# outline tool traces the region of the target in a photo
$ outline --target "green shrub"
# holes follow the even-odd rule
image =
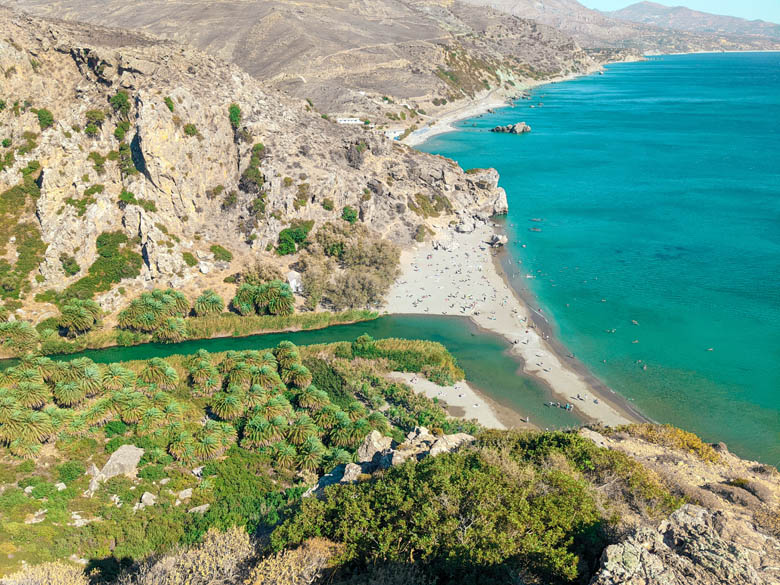
[[[189,123],[185,125],[183,129],[185,134],[190,137],[194,136],[198,136],[199,134],[197,127],[193,124]]]
[[[196,258],[192,253],[188,252],[183,252],[182,257],[187,266],[192,267],[196,266],[198,264],[198,260]]]
[[[331,212],[334,208],[334,204],[333,200],[329,198],[325,198],[322,202],[322,207],[326,210]]]
[[[286,255],[295,253],[304,243],[314,224],[314,220],[305,221],[297,220],[292,223],[291,227],[283,229],[279,234],[278,239],[278,245],[276,251],[278,255]]]
[[[124,140],[126,134],[130,128],[130,123],[127,121],[120,121],[117,125],[114,131],[114,135],[117,140],[121,142]]]
[[[125,117],[128,115],[131,107],[129,96],[125,91],[120,90],[115,95],[111,97],[109,101],[114,111]]]
[[[84,463],[79,461],[69,461],[62,464],[57,467],[57,472],[59,480],[66,484],[70,484],[86,474],[86,467]]]
[[[167,95],[164,99],[165,104],[170,111],[171,112],[175,111],[174,110],[174,103],[172,99],[168,96]]]
[[[358,219],[358,214],[356,210],[350,206],[345,206],[342,211],[342,219],[343,219],[353,225]]]
[[[220,261],[228,262],[232,261],[233,257],[231,252],[220,245],[215,244],[210,247],[210,250],[214,256],[215,260]]]
[[[228,112],[231,125],[234,129],[238,128],[240,124],[242,115],[240,107],[234,103],[229,106]]]
[[[44,130],[50,127],[54,124],[54,118],[51,112],[47,109],[39,109],[37,112],[37,116],[40,128]]]

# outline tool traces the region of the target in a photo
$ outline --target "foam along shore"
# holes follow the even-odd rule
[[[428,125],[412,132],[405,138],[401,142],[409,146],[417,146],[437,135],[454,131],[457,129],[452,125],[461,120],[475,117],[494,109],[508,106],[515,100],[535,87],[548,84],[561,82],[592,74],[603,70],[603,65],[594,65],[587,70],[581,73],[560,76],[539,81],[529,81],[517,85],[510,90],[498,88],[486,91],[477,97],[464,103],[460,101],[453,102],[451,107],[445,108],[435,116],[428,117],[430,121]]]
[[[389,313],[469,316],[480,327],[499,334],[512,344],[511,352],[523,361],[523,372],[545,383],[560,402],[572,404],[577,414],[588,421],[614,426],[642,420],[638,415],[620,405],[618,399],[607,389],[592,382],[579,364],[564,356],[553,347],[553,341],[543,329],[535,325],[529,308],[507,283],[494,262],[493,249],[488,245],[495,233],[492,224],[477,222],[472,233],[457,233],[444,224],[436,230],[440,239],[419,244],[403,252],[401,260],[402,273],[388,294],[385,310]]]

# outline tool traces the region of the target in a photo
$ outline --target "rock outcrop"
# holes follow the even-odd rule
[[[37,321],[54,310],[50,304],[34,304],[35,294],[51,289],[59,291],[86,275],[99,256],[95,241],[102,233],[118,231],[129,239],[125,247],[143,258],[140,274],[120,284],[129,289],[173,286],[187,293],[223,287],[223,278],[271,253],[265,249],[276,244],[279,232],[293,221],[314,221],[316,226],[340,217],[344,205],[355,208],[361,221],[383,236],[403,245],[412,243],[419,228],[430,221],[419,205],[422,196],[454,217],[485,217],[507,211],[506,195],[492,168],[467,174],[451,160],[414,151],[360,126],[341,125],[324,118],[305,101],[284,95],[232,65],[192,48],[139,33],[34,18],[0,7],[0,69],[5,70],[0,124],[15,150],[9,163],[0,164],[0,193],[21,181],[20,171],[33,161],[40,163],[40,195],[15,219],[37,228],[45,248],[27,279],[31,291],[25,297],[27,317]],[[125,303],[114,288],[95,297],[110,313]],[[216,260],[210,249],[216,243],[233,253],[232,263]],[[54,124],[41,129],[36,109],[50,110]],[[238,105],[242,114],[235,128],[227,115],[230,104]],[[70,257],[79,268],[76,274],[64,272],[62,257]],[[128,96],[126,106],[109,102],[120,90]],[[16,244],[9,240],[5,256],[15,258]],[[89,126],[87,113],[103,121]]]
[[[353,483],[363,476],[369,475],[375,471],[398,465],[412,459],[421,459],[427,456],[435,456],[456,450],[474,441],[474,437],[463,432],[449,435],[434,435],[426,427],[417,427],[408,433],[404,442],[397,444],[389,437],[384,436],[375,430],[368,434],[357,451],[357,462],[338,466],[331,472],[321,477],[316,485],[305,492],[305,498],[313,495],[321,496],[325,487],[338,483]]]
[[[759,532],[749,523],[732,519],[720,512],[712,512],[696,505],[685,505],[673,514],[656,529],[641,527],[620,543],[608,547],[603,553],[599,570],[591,581],[591,585],[767,585],[780,583],[780,541]]]
[[[90,495],[94,494],[102,483],[116,476],[123,475],[130,477],[135,477],[138,465],[145,450],[131,445],[126,444],[119,447],[110,457],[104,466],[100,470],[93,464],[90,468],[87,473],[92,476],[88,489],[86,493]]]
[[[531,127],[524,122],[518,122],[518,123],[501,126],[496,126],[489,131],[496,133],[521,134],[527,133],[531,132]]]

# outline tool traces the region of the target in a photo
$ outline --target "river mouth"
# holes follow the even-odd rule
[[[49,356],[54,360],[67,361],[80,357],[87,357],[97,363],[123,362],[175,355],[190,355],[201,349],[212,352],[256,350],[274,347],[281,341],[288,340],[298,345],[324,344],[345,341],[351,342],[364,333],[376,338],[393,338],[416,339],[439,342],[446,347],[465,371],[467,381],[480,392],[501,406],[528,418],[531,424],[541,428],[559,429],[580,426],[584,421],[576,413],[545,405],[556,400],[546,386],[522,373],[522,363],[510,353],[510,344],[499,335],[480,329],[468,317],[400,314],[382,316],[373,320],[349,324],[335,325],[320,329],[261,334],[242,337],[223,337],[187,341],[174,344],[149,343],[125,347],[114,347],[84,351],[78,353]],[[0,368],[9,367],[15,360],[5,360],[0,363]]]

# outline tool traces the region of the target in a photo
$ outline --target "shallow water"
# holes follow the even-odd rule
[[[711,441],[724,441],[738,454],[780,465],[780,127],[780,53],[667,56],[640,63],[611,65],[605,74],[537,88],[532,100],[459,124],[459,131],[433,138],[420,148],[453,158],[465,168],[495,166],[508,193],[510,211],[507,220],[515,284],[529,287],[564,342],[598,377],[629,399],[651,418],[686,428]],[[489,133],[492,126],[525,120],[534,130],[529,134],[517,136]]]

